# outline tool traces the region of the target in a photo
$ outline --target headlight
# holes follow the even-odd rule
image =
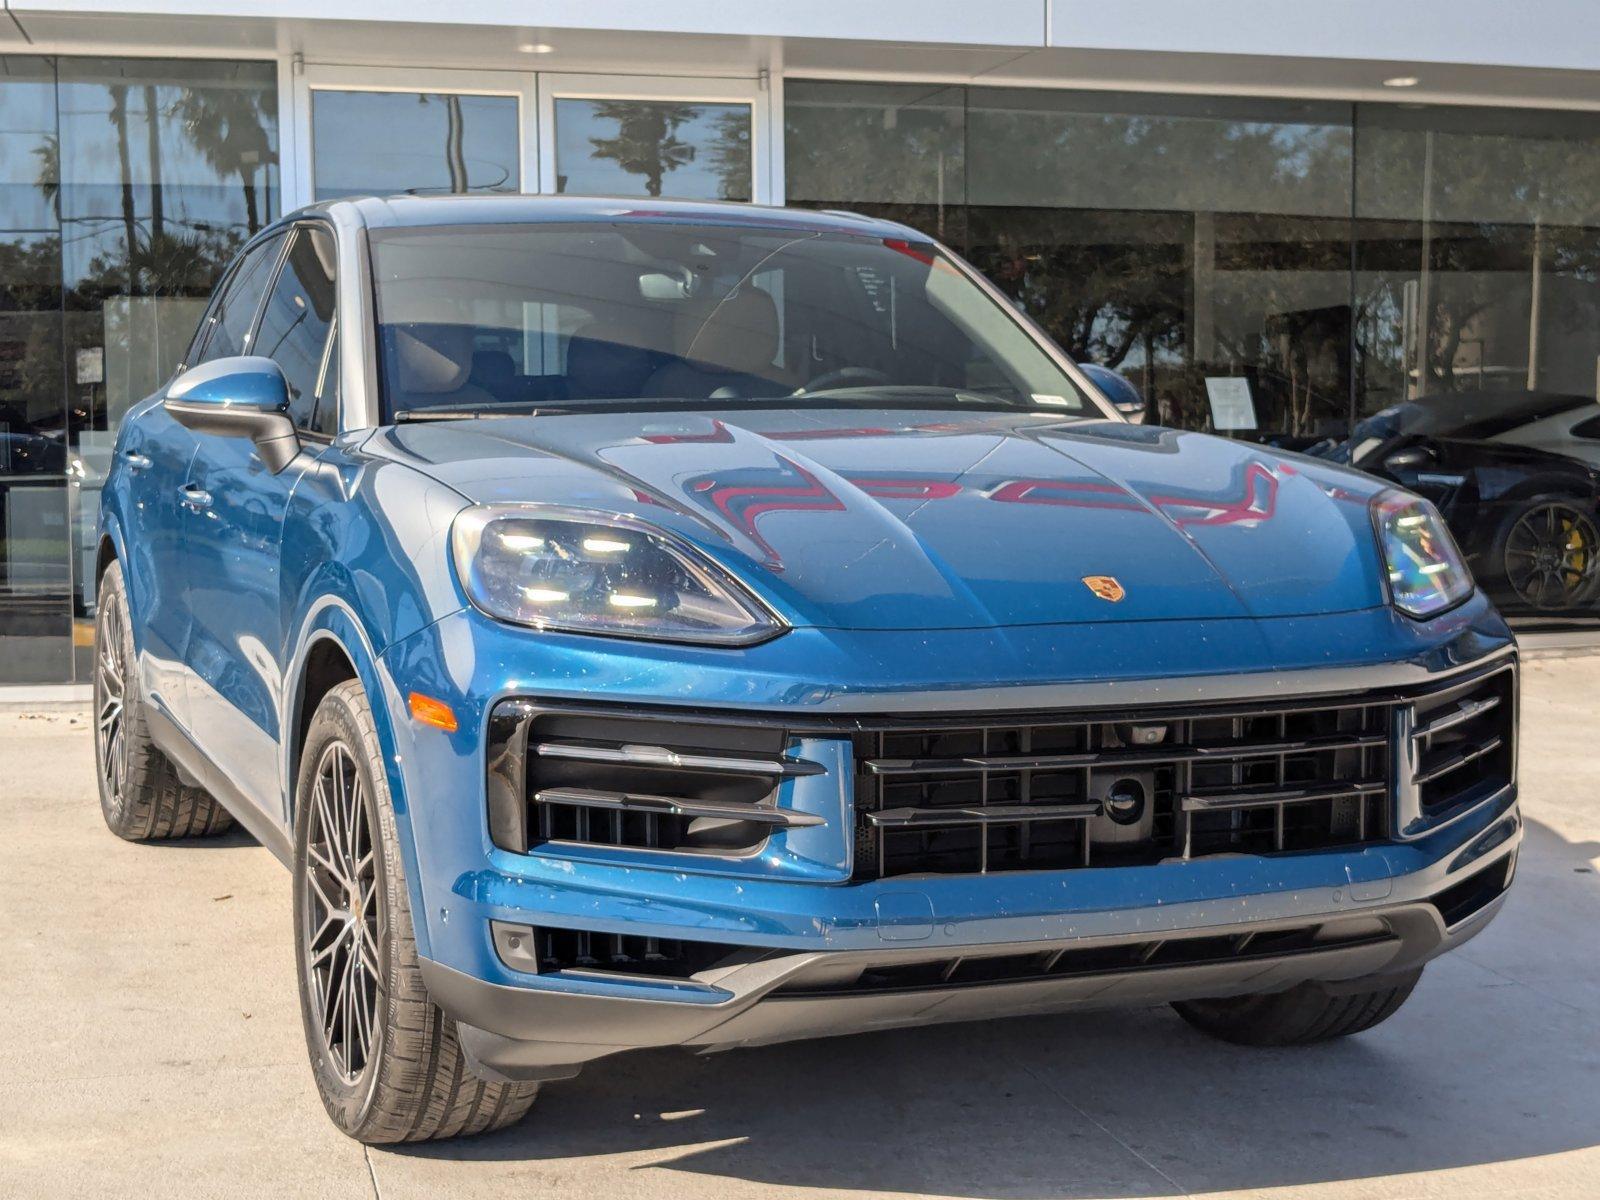
[[[509,505],[470,508],[457,515],[452,529],[453,555],[459,579],[473,604],[493,618],[540,628],[691,643],[749,645],[782,632],[782,623],[706,558],[660,531],[628,518]]]
[[[1438,511],[1427,500],[1391,490],[1376,497],[1372,505],[1373,521],[1387,573],[1389,594],[1395,606],[1412,617],[1425,618],[1435,616],[1465,600],[1473,590],[1473,580]]]

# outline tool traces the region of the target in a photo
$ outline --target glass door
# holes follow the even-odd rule
[[[311,202],[358,194],[501,192],[532,190],[537,181],[533,77],[524,73],[308,66],[297,81],[299,202]]]
[[[759,112],[765,107],[755,79],[665,79],[625,76],[544,74],[539,77],[541,162],[540,191],[552,193],[767,202],[770,198],[768,152]]]

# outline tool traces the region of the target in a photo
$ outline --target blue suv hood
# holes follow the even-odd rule
[[[565,414],[409,423],[379,432],[366,449],[411,464],[478,503],[534,502],[632,514],[662,525],[699,546],[743,579],[794,624],[857,629],[938,629],[1135,620],[1296,616],[1370,608],[1384,603],[1367,501],[1384,485],[1355,472],[1211,436],[1104,421],[1061,421],[1030,414],[887,410],[744,409],[726,412]],[[1114,577],[1125,594],[1109,602],[1083,581],[1090,576]]]

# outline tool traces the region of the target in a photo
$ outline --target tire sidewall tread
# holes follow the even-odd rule
[[[93,718],[97,728],[100,712],[99,669],[105,612],[109,606],[120,611],[121,654],[123,665],[123,733],[127,757],[122,796],[114,797],[109,793],[98,735],[95,739],[95,761],[99,799],[108,829],[128,842],[220,835],[234,824],[228,811],[205,790],[184,784],[172,762],[159,750],[150,734],[142,696],[137,680],[132,618],[121,563],[114,559],[103,573],[98,587],[94,645],[95,673]]]

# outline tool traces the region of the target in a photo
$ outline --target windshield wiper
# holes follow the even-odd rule
[[[463,403],[402,410],[395,417],[396,423],[437,420],[449,420],[491,417],[513,417],[537,415],[540,410],[539,406],[528,404],[499,404]]]
[[[858,385],[797,394],[791,398],[798,407],[813,399],[824,399],[831,404],[851,404],[893,406],[926,405],[930,399],[942,403],[952,403],[965,407],[977,407],[1013,411],[1037,411],[1068,416],[1083,416],[1081,408],[1074,406],[1043,404],[1032,400],[1028,402],[973,390],[925,385]]]

